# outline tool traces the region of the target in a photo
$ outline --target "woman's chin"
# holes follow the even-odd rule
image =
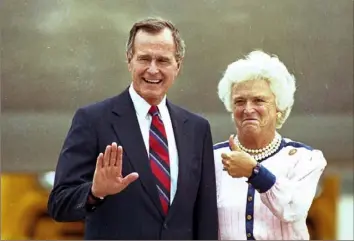
[[[241,132],[244,134],[251,135],[258,134],[260,131],[260,129],[258,125],[254,125],[248,124],[247,125],[243,125],[241,129]]]

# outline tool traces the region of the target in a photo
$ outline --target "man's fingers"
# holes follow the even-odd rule
[[[105,150],[104,156],[104,160],[103,162],[104,166],[109,166],[109,164],[111,153],[111,146],[109,145],[108,144]]]
[[[117,155],[115,163],[115,167],[116,166],[118,167],[118,171],[119,175],[121,175],[122,167],[123,150],[122,146],[118,146],[117,149]]]
[[[117,151],[117,143],[113,142],[111,148],[110,164],[110,165],[114,165],[112,166],[116,165],[117,153],[118,149]]]
[[[103,166],[103,153],[100,153],[97,158],[96,165],[96,169],[102,168]]]
[[[134,172],[132,173],[131,173],[125,177],[124,177],[122,181],[125,187],[132,183],[133,182],[138,179],[139,176],[138,173]]]

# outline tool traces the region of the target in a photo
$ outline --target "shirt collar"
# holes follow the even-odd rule
[[[137,93],[133,87],[132,83],[129,88],[129,93],[130,95],[137,114],[138,116],[142,117],[146,117],[151,106],[151,105]],[[165,95],[160,103],[157,105],[160,113],[167,111],[166,100],[166,95]]]

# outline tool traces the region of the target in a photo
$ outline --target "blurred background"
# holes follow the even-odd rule
[[[183,0],[61,0],[1,0],[1,217],[1,239],[82,239],[82,223],[55,223],[46,214],[47,195],[51,187],[58,155],[76,109],[81,106],[118,94],[129,85],[130,79],[125,60],[125,46],[130,28],[135,21],[148,16],[160,16],[171,20],[178,26],[188,46],[182,72],[168,96],[172,101],[206,117],[211,123],[214,143],[225,140],[234,129],[230,116],[225,110],[216,93],[217,84],[227,65],[255,49],[260,49],[278,56],[298,79],[295,105],[291,115],[280,132],[284,136],[310,145],[323,151],[329,163],[318,189],[318,194],[309,213],[308,223],[312,239],[353,239],[353,0],[318,0],[304,1],[208,0],[191,1]]]

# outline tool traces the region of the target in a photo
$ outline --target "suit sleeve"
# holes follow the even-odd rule
[[[201,179],[198,192],[195,210],[194,223],[195,229],[195,239],[200,240],[218,240],[218,222],[217,207],[216,188],[215,171],[212,139],[210,127],[209,123],[207,123],[207,127],[204,135],[203,150],[202,164]]]
[[[88,210],[86,204],[92,184],[92,180],[95,168],[98,153],[97,142],[97,138],[95,130],[86,114],[84,109],[79,109],[74,116],[69,130],[60,153],[58,163],[56,169],[54,185],[49,197],[48,204],[48,213],[54,220],[63,222],[78,221],[84,219]]]

